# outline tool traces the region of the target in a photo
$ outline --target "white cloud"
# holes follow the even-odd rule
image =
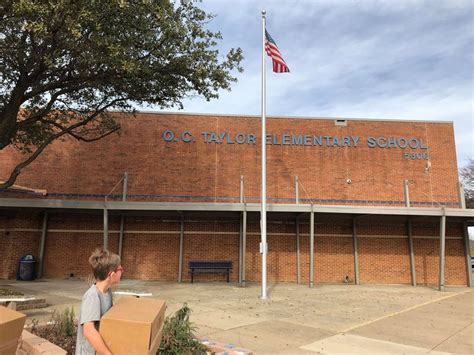
[[[351,1],[265,1],[257,2],[238,0],[231,1],[203,1],[201,7],[218,15],[210,24],[211,29],[221,31],[224,39],[220,45],[222,51],[238,46],[245,50],[244,73],[238,75],[239,82],[233,85],[231,92],[222,92],[219,100],[208,102],[198,99],[185,101],[185,111],[208,113],[260,114],[261,48],[261,9],[267,9],[267,27],[279,46],[292,72],[288,74],[272,74],[269,58],[267,62],[267,114],[272,115],[353,117],[437,120],[454,121],[459,165],[463,165],[468,157],[473,157],[474,126],[473,108],[474,26],[474,4],[470,1],[371,1],[367,0]]]

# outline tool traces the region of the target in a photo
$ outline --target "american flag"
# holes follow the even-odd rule
[[[272,58],[273,68],[273,72],[279,73],[290,72],[289,68],[283,58],[275,42],[266,29],[265,31],[265,49],[267,54]]]

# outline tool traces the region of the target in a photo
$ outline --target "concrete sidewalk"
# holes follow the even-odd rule
[[[121,290],[150,291],[154,297],[166,300],[168,307],[167,314],[171,314],[187,302],[192,310],[191,320],[197,327],[197,332],[200,337],[233,344],[254,350],[256,354],[269,353],[318,353],[335,354],[339,353],[408,354],[447,353],[474,354],[474,290],[464,287],[447,287],[443,293],[433,288],[398,285],[323,285],[310,289],[306,285],[284,284],[270,284],[269,299],[264,301],[259,299],[261,290],[259,284],[251,284],[244,288],[235,284],[217,283],[172,283],[131,280],[123,280],[117,289]],[[1,280],[0,287],[8,286],[25,294],[44,298],[53,306],[43,309],[27,311],[28,319],[48,320],[52,310],[73,306],[78,312],[82,295],[89,286],[82,280],[41,280],[30,282]]]

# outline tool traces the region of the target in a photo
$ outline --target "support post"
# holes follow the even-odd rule
[[[415,259],[412,230],[412,224],[410,219],[408,219],[407,224],[407,230],[409,246],[410,260],[410,264],[411,278],[412,286],[416,287],[417,282],[416,281],[416,276]]]
[[[310,220],[310,268],[309,272],[310,278],[309,283],[309,287],[312,288],[314,287],[314,207],[312,203],[311,205]]]
[[[459,187],[459,194],[460,208],[465,209],[466,209],[466,205],[465,192],[462,184],[460,183],[458,183]]]
[[[178,282],[181,283],[182,281],[183,258],[184,242],[184,215],[185,214],[181,213],[180,224],[180,236],[179,251],[179,255],[178,268],[179,266],[178,275]]]
[[[121,259],[122,257],[123,240],[124,234],[125,216],[122,214],[121,213],[120,220],[119,238],[118,249],[118,255],[119,255]]]
[[[409,188],[409,184],[408,180],[405,179],[404,182],[404,192],[406,207],[410,207],[410,203]]]
[[[240,215],[239,226],[239,265],[238,282],[240,286],[242,283],[242,254],[243,234],[243,211]]]
[[[122,201],[126,201],[126,197],[128,192],[128,173],[126,172],[124,172],[123,183],[123,188]]]
[[[104,250],[108,250],[108,211],[106,207],[104,205],[103,214],[103,248]]]
[[[357,225],[357,221],[355,217],[354,217],[352,221],[353,223],[353,239],[354,259],[354,270],[355,284],[358,285],[360,284],[359,274],[359,270],[358,249],[358,242]]]
[[[440,219],[440,251],[439,260],[439,291],[443,291],[444,290],[445,278],[445,242],[446,220],[445,209],[446,208],[442,207],[442,213],[443,213]]]
[[[47,235],[47,234],[47,233],[48,211],[44,211],[43,218],[42,231],[40,245],[39,257],[39,261],[37,277],[41,278],[43,274],[44,262],[44,257],[45,243]]]
[[[295,176],[295,203],[298,204],[299,204],[299,177],[297,176]]]
[[[122,259],[122,251],[124,234],[125,216],[121,213],[120,220],[119,240],[118,247],[118,254]],[[123,185],[122,200],[124,203],[127,199],[128,185],[128,174],[126,171],[124,174],[123,181]]]
[[[246,241],[247,233],[247,215],[246,204],[244,204],[243,218],[242,229],[242,280],[241,284],[243,288],[246,286]]]
[[[296,220],[296,253],[297,273],[297,284],[299,284],[301,283],[301,279],[300,260],[300,233],[299,222],[299,218],[297,215]]]
[[[468,230],[468,226],[466,222],[464,222],[463,225],[463,234],[465,253],[466,259],[465,257],[466,265],[467,281],[467,285],[468,287],[472,287],[472,271],[470,250],[469,239]]]
[[[240,177],[240,203],[243,203],[244,201],[244,177],[242,174]]]

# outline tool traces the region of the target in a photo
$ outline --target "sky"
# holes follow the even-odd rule
[[[218,47],[223,56],[230,48],[241,47],[244,54],[243,73],[234,73],[239,81],[233,84],[231,92],[221,90],[219,99],[208,102],[199,97],[184,101],[184,112],[261,115],[261,52],[262,10],[266,10],[267,29],[277,44],[292,73],[276,74],[271,72],[271,59],[267,56],[267,115],[315,117],[369,118],[454,121],[458,166],[465,166],[469,157],[474,158],[474,100],[474,2],[469,0],[417,1],[335,0],[331,1],[309,0],[271,0],[258,1],[236,0],[203,0],[195,5],[217,16],[207,26],[210,30],[222,32],[223,39]]]

